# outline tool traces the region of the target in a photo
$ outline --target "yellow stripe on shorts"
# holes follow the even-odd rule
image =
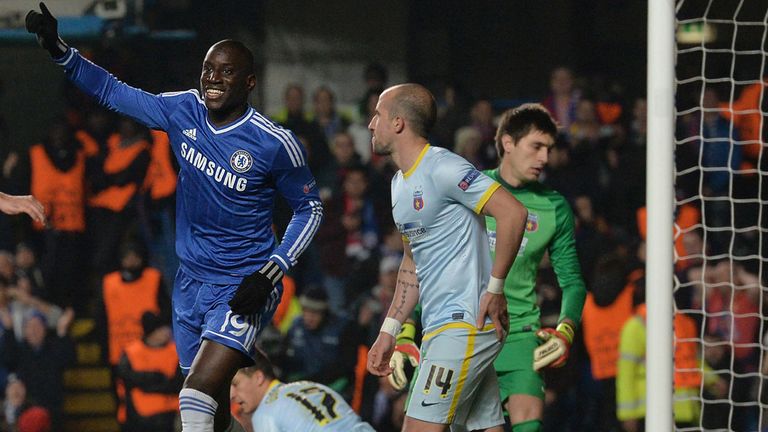
[[[436,329],[425,334],[422,338],[422,344],[433,337],[442,332],[449,329],[458,328],[464,328],[464,329],[477,331],[477,328],[473,325],[469,323],[465,322],[452,322],[439,327]],[[484,332],[489,331],[495,328],[493,324],[487,324],[480,330]]]
[[[422,339],[423,343],[442,332],[451,329],[465,329],[469,332],[467,345],[464,358],[453,398],[449,410],[447,422],[452,423],[455,415],[457,406],[469,371],[470,361],[474,351],[475,339],[478,329],[472,324],[465,322],[452,322],[439,327],[432,331],[425,334]],[[486,332],[494,329],[494,324],[487,324],[480,330]]]
[[[466,380],[470,364],[470,360],[474,350],[475,340],[477,329],[473,326],[471,326],[468,338],[467,346],[456,388],[449,410],[447,420],[449,424],[452,423],[455,415],[457,405]]]

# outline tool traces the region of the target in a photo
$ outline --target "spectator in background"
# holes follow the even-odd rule
[[[172,283],[179,265],[179,261],[175,251],[175,204],[178,168],[172,152],[168,135],[164,132],[151,129],[152,145],[149,164],[143,187],[146,192],[143,209],[144,215],[143,233],[146,242],[150,247],[152,264],[162,271],[165,280]]]
[[[117,375],[125,382],[127,417],[122,432],[167,431],[172,431],[178,410],[178,393],[181,389],[184,378],[181,371],[175,345],[172,339],[171,326],[161,316],[151,312],[145,312],[141,317],[143,338],[128,344],[120,359],[117,369]]]
[[[328,145],[324,133],[319,124],[312,121],[310,114],[305,112],[305,96],[304,89],[300,84],[292,83],[287,85],[284,91],[284,107],[272,116],[272,119],[284,127],[291,130],[301,141],[307,149],[309,156],[309,164],[313,171],[322,167],[328,162],[329,156]]]
[[[444,87],[437,100],[437,116],[435,125],[432,134],[432,140],[435,145],[447,148],[455,151],[455,136],[459,128],[466,123],[468,115],[466,104],[463,95],[458,86],[449,84]]]
[[[385,66],[377,62],[373,62],[366,65],[363,72],[363,79],[365,90],[363,97],[360,100],[358,105],[360,117],[360,119],[364,119],[370,114],[369,104],[370,94],[374,93],[378,96],[386,87],[388,82],[388,71]]]
[[[348,132],[340,132],[335,134],[330,142],[331,144],[330,149],[333,156],[328,165],[322,170],[316,173],[316,177],[321,198],[325,203],[339,194],[341,187],[341,181],[345,176],[348,169],[362,164],[360,155],[356,153],[353,138]]]
[[[480,167],[484,162],[481,151],[483,140],[481,133],[476,128],[469,126],[465,126],[458,129],[455,134],[455,146],[453,151],[464,158],[469,162],[476,167]]]
[[[15,284],[17,277],[14,259],[14,255],[7,251],[0,250],[0,283],[6,285]]]
[[[31,407],[30,403],[27,399],[27,392],[26,385],[15,374],[11,374],[8,378],[7,383],[4,387],[5,397],[3,401],[2,420],[0,423],[0,431],[9,432],[16,429],[20,417],[23,412]]]
[[[636,283],[633,299],[636,309],[636,314],[626,322],[622,328],[619,345],[619,353],[616,380],[617,415],[625,432],[641,432],[645,429],[646,401],[646,328],[645,279],[643,278]],[[698,336],[696,325],[691,318],[680,312],[674,314],[674,330],[676,342],[674,352],[675,371],[674,376],[674,420],[677,427],[681,428],[698,426],[701,404],[698,398],[702,377],[698,364],[699,358],[698,345],[694,341]]]
[[[541,102],[553,116],[556,121],[563,132],[568,134],[571,124],[575,117],[576,106],[580,98],[580,92],[574,87],[574,78],[572,70],[567,67],[561,66],[554,69],[550,76],[550,94]]]
[[[85,212],[85,153],[69,125],[62,119],[58,119],[51,126],[42,144],[33,145],[29,151],[31,170],[30,188],[32,195],[38,198],[45,208],[49,224],[46,228],[40,222],[33,225],[39,234],[38,245],[42,246],[41,264],[46,285],[54,302],[63,305],[73,305],[76,298],[80,304],[84,284],[82,259],[84,235],[86,227]]]
[[[470,122],[469,126],[475,129],[481,135],[481,142],[478,154],[481,161],[479,165],[474,165],[479,169],[486,169],[494,167],[497,161],[497,155],[495,145],[496,126],[494,122],[494,114],[492,105],[489,98],[480,98],[473,103],[470,112]]]
[[[150,161],[148,130],[128,117],[120,117],[118,132],[110,136],[107,142],[107,151],[103,158],[102,175],[92,178],[92,188],[94,193],[89,200],[91,216],[89,220],[89,229],[92,251],[92,268],[100,276],[116,269],[118,265],[117,255],[119,246],[135,223],[137,215],[135,199],[144,180]]]
[[[14,284],[9,285],[6,289],[7,297],[9,301],[7,305],[0,304],[0,314],[9,314],[10,318],[13,322],[13,327],[17,341],[21,342],[24,337],[22,330],[25,319],[32,313],[36,312],[40,313],[45,317],[50,329],[55,330],[57,323],[65,312],[59,306],[47,302],[33,292],[31,283],[29,279],[25,277],[18,277]],[[67,311],[72,310],[69,307]]]
[[[585,395],[588,416],[593,425],[594,432],[615,432],[619,426],[616,416],[616,369],[619,352],[619,342],[622,328],[625,321],[634,315],[633,297],[636,280],[642,276],[642,271],[637,271],[627,277],[627,264],[624,258],[614,252],[599,256],[595,265],[583,312],[582,325],[586,350],[589,356],[592,379],[596,382],[596,391]]]
[[[60,424],[64,392],[63,383],[63,375],[65,370],[74,363],[75,356],[74,345],[67,335],[69,327],[74,319],[74,312],[69,308],[58,320],[55,332],[48,332],[46,326],[46,317],[39,312],[33,311],[26,317],[23,328],[24,338],[23,342],[17,342],[12,332],[13,324],[8,315],[2,314],[0,320],[6,331],[3,336],[2,354],[7,365],[26,384],[29,398],[49,410],[54,424]]]
[[[38,265],[36,255],[30,244],[26,243],[17,243],[15,257],[16,272],[18,277],[24,277],[28,278],[32,286],[32,294],[47,300],[48,296],[42,271]]]
[[[724,260],[718,263],[710,263],[703,268],[704,289],[705,297],[703,305],[697,306],[705,311],[703,326],[705,334],[722,343],[728,348],[722,363],[732,374],[729,387],[728,399],[736,403],[741,402],[745,405],[734,407],[734,418],[730,426],[738,430],[752,430],[759,414],[757,408],[746,403],[754,399],[752,391],[756,384],[760,354],[761,303],[761,286],[759,277],[747,271],[741,263]]]
[[[348,168],[342,181],[342,193],[330,200],[325,207],[328,215],[318,231],[317,240],[321,252],[320,261],[324,270],[323,284],[329,297],[330,309],[338,314],[343,314],[349,299],[345,288],[348,284],[358,288],[366,282],[350,282],[353,277],[355,281],[368,280],[366,271],[374,259],[378,244],[380,223],[377,216],[384,212],[377,210],[377,204],[368,193],[368,180],[366,170],[360,166]],[[375,280],[375,272],[371,279]],[[344,258],[340,256],[342,250]]]
[[[366,105],[361,104],[360,113],[360,119],[349,126],[348,133],[353,137],[356,153],[360,155],[361,161],[366,164],[370,162],[372,158],[371,143],[372,136],[370,131],[368,125],[375,114],[375,110],[381,90],[373,88],[368,90],[364,98]]]
[[[103,278],[102,293],[105,328],[108,341],[108,362],[113,368],[117,365],[126,346],[132,342],[142,338],[142,315],[148,311],[159,314],[170,314],[170,300],[166,291],[163,287],[163,282],[161,274],[157,269],[147,266],[147,259],[144,247],[138,243],[130,242],[122,246],[120,256],[121,265],[119,270],[108,274]]]
[[[328,386],[348,398],[352,387],[353,373],[357,359],[358,330],[352,321],[337,316],[329,310],[328,296],[322,289],[312,288],[300,296],[302,315],[295,320],[286,337],[286,360],[280,363],[284,367],[283,374],[286,381],[307,380],[314,381]]]
[[[344,132],[352,122],[350,118],[342,113],[338,112],[336,105],[336,97],[333,91],[327,86],[320,86],[313,92],[313,108],[312,121],[315,126],[323,132],[325,138],[325,142],[330,143],[338,133]]]

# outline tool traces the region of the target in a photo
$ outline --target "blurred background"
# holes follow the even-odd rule
[[[393,294],[403,244],[389,213],[389,181],[395,169],[389,160],[371,154],[368,122],[380,92],[389,85],[415,81],[431,89],[438,103],[438,121],[429,142],[452,150],[482,169],[496,168],[495,121],[504,110],[526,102],[542,102],[562,127],[541,181],[564,195],[574,211],[579,259],[589,295],[583,326],[611,322],[612,339],[579,331],[567,367],[548,372],[544,431],[621,431],[614,389],[619,332],[644,294],[646,123],[645,81],[648,61],[646,37],[647,1],[628,0],[471,1],[445,0],[338,1],[48,0],[64,40],[123,81],[153,93],[198,88],[202,60],[209,46],[225,37],[242,40],[255,54],[258,84],[251,105],[295,132],[309,152],[309,163],[320,188],[326,215],[315,240],[285,282],[285,295],[275,319],[258,341],[277,364],[282,380],[312,379],[337,389],[361,416],[381,431],[400,430],[405,395],[361,369]],[[178,262],[174,252],[174,200],[176,165],[165,135],[103,110],[73,87],[22,26],[33,1],[2,0],[0,10],[0,191],[21,195],[46,190],[50,227],[33,226],[27,218],[0,216],[0,389],[5,389],[0,430],[128,431],[143,401],[132,393],[141,380],[123,359],[144,342],[169,347],[169,295]],[[711,373],[698,394],[697,430],[760,431],[764,405],[766,274],[762,269],[768,224],[762,210],[766,198],[763,118],[767,23],[766,2],[688,1],[677,1],[676,224],[676,303],[696,324],[701,364]],[[546,257],[539,272],[538,295],[543,325],[555,326],[560,309],[560,289]],[[172,398],[182,381],[171,357],[166,372],[151,376],[151,387]],[[138,416],[173,422],[175,401],[167,401]],[[291,217],[288,207],[277,199],[274,226],[279,236]],[[72,190],[49,179],[56,169],[81,186]],[[57,189],[76,192],[57,197]]]

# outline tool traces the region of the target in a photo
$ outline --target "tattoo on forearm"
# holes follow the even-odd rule
[[[405,281],[401,279],[398,279],[397,284],[401,289],[401,294],[400,298],[399,303],[395,308],[395,313],[394,317],[401,316],[405,317],[403,310],[406,302],[407,294],[410,289],[418,289],[418,284]],[[405,272],[402,269],[401,272]]]

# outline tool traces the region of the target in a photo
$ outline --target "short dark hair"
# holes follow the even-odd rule
[[[212,47],[214,46],[230,48],[240,52],[244,59],[244,66],[248,74],[255,74],[255,64],[253,52],[242,42],[238,40],[230,39],[224,39],[214,44]]]
[[[394,96],[394,101],[392,109],[390,113],[390,118],[397,116],[403,117],[408,121],[411,128],[417,135],[422,137],[427,138],[433,127],[436,121],[436,103],[433,95],[423,86],[416,84],[402,84]]]
[[[276,379],[276,375],[273,366],[271,362],[264,352],[263,353],[260,349],[256,349],[256,355],[254,359],[254,364],[250,366],[240,369],[240,371],[250,377],[257,371],[261,371],[267,379]]]
[[[499,158],[504,154],[504,150],[502,142],[502,136],[506,134],[511,136],[515,144],[533,130],[537,130],[542,132],[555,138],[557,137],[557,125],[552,116],[546,108],[540,104],[536,103],[528,103],[508,110],[503,113],[500,119],[495,138],[496,147]]]

